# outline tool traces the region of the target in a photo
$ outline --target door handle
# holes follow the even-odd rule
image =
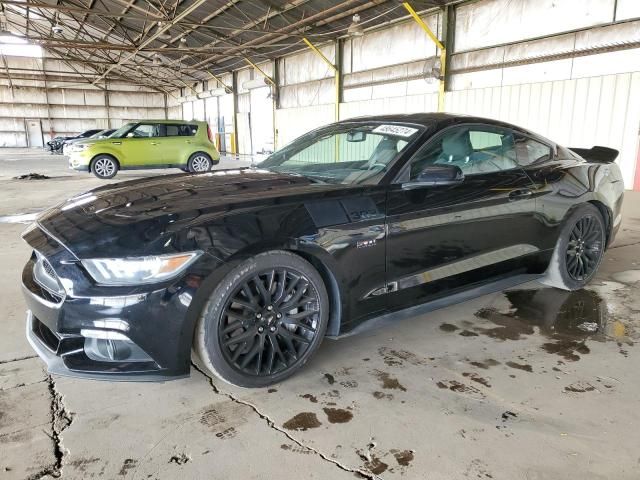
[[[157,145],[160,143],[156,142],[151,142],[151,145]]]
[[[116,145],[120,145],[123,143],[121,142],[114,142],[116,141],[112,142],[112,144]]]
[[[528,189],[517,189],[519,190],[514,190],[509,193],[509,200],[517,200],[531,197],[533,193],[532,190]]]

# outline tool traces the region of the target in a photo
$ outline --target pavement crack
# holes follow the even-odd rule
[[[29,477],[28,480],[35,480],[47,475],[56,478],[61,478],[62,474],[63,462],[66,451],[62,443],[61,433],[73,423],[73,417],[66,409],[61,394],[57,391],[55,383],[51,375],[47,375],[47,380],[48,388],[51,398],[50,410],[51,414],[50,427],[51,425],[51,433],[50,437],[53,442],[53,449],[55,462]]]
[[[0,365],[5,364],[11,363],[30,359],[37,358],[37,355],[28,355],[30,356],[19,357],[7,360],[2,360],[0,361]]]
[[[358,469],[347,466],[316,449],[303,443],[281,427],[277,426],[275,422],[266,414],[260,411],[256,406],[251,403],[238,398],[231,393],[220,390],[214,383],[213,378],[193,362],[191,366],[207,378],[211,387],[216,394],[225,396],[234,402],[248,407],[263,420],[265,421],[270,428],[287,437],[292,442],[302,448],[312,452],[323,460],[332,464],[346,472],[359,475],[363,478],[374,480],[378,479],[379,477],[366,470]]]

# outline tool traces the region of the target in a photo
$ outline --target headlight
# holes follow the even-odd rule
[[[127,258],[105,258],[82,260],[82,264],[96,282],[106,285],[134,285],[161,282],[176,277],[197,259],[203,253],[200,251],[176,254]]]
[[[89,144],[80,144],[74,143],[72,144],[66,145],[65,144],[64,149],[68,149],[69,152],[80,152],[84,150],[90,146]]]

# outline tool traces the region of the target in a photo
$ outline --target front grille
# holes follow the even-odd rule
[[[33,331],[34,333],[48,349],[54,353],[57,353],[60,345],[60,338],[53,332],[43,323],[34,317],[33,320]]]

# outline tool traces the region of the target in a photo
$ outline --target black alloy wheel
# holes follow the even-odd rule
[[[578,220],[571,231],[566,251],[566,266],[569,276],[576,281],[583,281],[591,277],[599,265],[601,257],[603,253],[603,238],[602,223],[596,219],[593,215],[585,215]]]
[[[236,287],[226,304],[218,329],[220,345],[227,362],[244,375],[262,376],[276,374],[294,366],[309,348],[318,332],[320,309],[319,294],[311,283],[301,272],[288,268],[271,268],[259,272]]]
[[[212,282],[206,293],[208,299],[198,320],[194,334],[194,361],[210,373],[231,384],[244,387],[265,387],[280,382],[302,368],[313,355],[323,340],[329,322],[330,300],[322,277],[313,265],[299,255],[287,251],[273,250],[256,255],[240,263],[218,280]]]

